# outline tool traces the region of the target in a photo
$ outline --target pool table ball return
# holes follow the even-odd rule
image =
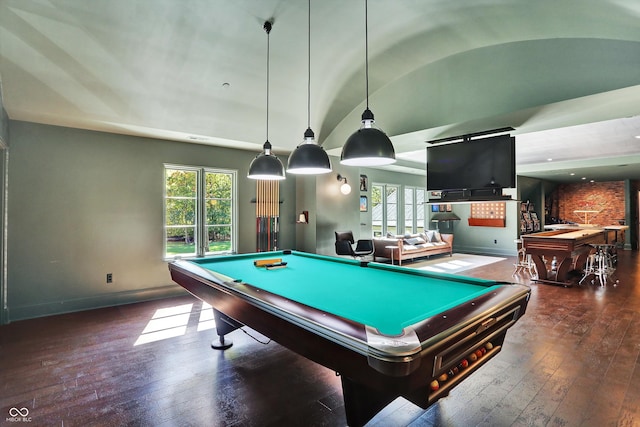
[[[226,349],[232,344],[225,335],[246,325],[293,351],[338,373],[341,378],[347,423],[351,426],[362,426],[394,399],[401,396],[425,409],[440,399],[501,351],[507,330],[525,313],[530,293],[528,286],[446,274],[441,274],[383,264],[290,251],[278,251],[174,261],[169,264],[172,279],[194,295],[213,306],[218,339],[212,346]]]

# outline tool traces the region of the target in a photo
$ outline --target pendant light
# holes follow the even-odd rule
[[[365,63],[366,81],[366,108],[362,115],[362,127],[350,136],[343,147],[341,157],[341,164],[353,166],[374,166],[391,164],[395,162],[395,151],[392,143],[388,136],[382,131],[374,126],[374,116],[369,107],[369,88],[368,65],[368,11],[367,0],[365,0],[365,53],[366,59]]]
[[[307,109],[308,127],[304,134],[304,139],[289,156],[288,163],[287,172],[294,174],[322,174],[332,172],[331,164],[328,156],[322,147],[317,144],[314,138],[314,133],[310,127],[310,95],[311,73],[311,31],[310,27],[311,23],[311,13],[310,8],[311,0],[308,0],[308,66]]]
[[[281,162],[271,151],[272,146],[268,139],[269,96],[269,35],[273,24],[269,21],[265,21],[263,28],[267,34],[267,60],[266,75],[267,79],[266,102],[266,141],[263,146],[263,152],[256,156],[250,165],[248,173],[248,178],[266,180],[280,180],[285,179],[285,173],[284,168]]]

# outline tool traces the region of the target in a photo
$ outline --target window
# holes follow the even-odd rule
[[[371,200],[373,236],[382,236],[388,233],[393,234],[398,234],[398,200],[399,186],[387,184],[372,184],[372,191]]]
[[[426,197],[426,190],[423,188],[416,188],[415,191],[416,196],[415,199],[416,200],[415,207],[416,212],[415,221],[417,232],[421,227],[424,229],[429,229],[428,225],[426,222],[425,209]]]
[[[425,214],[424,210],[425,196],[425,188],[405,187],[401,192],[401,187],[397,185],[374,183],[371,187],[372,228],[374,236],[383,236],[387,234],[417,233],[425,227]],[[400,206],[405,206],[401,213]],[[402,213],[402,217],[398,216]]]
[[[404,207],[405,205],[404,214],[404,222],[405,224],[404,229],[405,233],[414,233],[415,227],[414,221],[415,217],[414,207],[415,207],[414,199],[415,193],[414,188],[406,187],[404,191]]]
[[[222,170],[180,166],[171,166],[165,165],[164,227],[165,245],[164,258],[198,256],[235,251],[236,241],[235,223],[236,213],[235,199],[236,183],[236,171]]]
[[[374,237],[379,237],[384,235],[383,230],[383,210],[382,195],[384,187],[382,185],[374,184],[371,188],[371,201],[372,223],[372,231]]]
[[[418,233],[422,229],[426,228],[425,223],[424,207],[425,199],[425,191],[423,188],[405,187],[404,193],[405,217],[404,215],[405,233]]]
[[[386,207],[385,211],[386,221],[386,232],[393,234],[399,234],[398,225],[398,197],[399,189],[397,186],[387,185],[385,186],[386,194],[384,199]]]

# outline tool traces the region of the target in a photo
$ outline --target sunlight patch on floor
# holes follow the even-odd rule
[[[473,265],[473,263],[465,261],[459,260],[452,260],[454,261],[450,261],[449,264],[452,264],[460,266],[465,267]]]
[[[199,320],[198,322],[197,331],[201,331],[213,329],[215,328],[215,322],[212,308],[209,304],[202,302],[202,308],[200,312]]]
[[[453,263],[447,262],[445,263],[443,263],[437,264],[438,267],[443,268],[448,270],[452,270],[459,269],[460,267],[460,266]]]
[[[447,271],[440,268],[429,266],[420,268],[422,270],[432,271],[434,272],[443,273]]]
[[[485,256],[457,253],[452,255],[453,259],[449,258],[444,258],[425,261],[416,263],[416,265],[411,267],[416,269],[442,273],[452,273],[456,274],[470,269],[479,267],[504,260],[506,258],[489,256]]]
[[[209,330],[215,328],[215,324],[214,320],[212,307],[208,304],[204,303],[195,307],[192,303],[158,309],[151,318],[134,344],[136,346],[181,336],[186,334],[193,311],[199,311],[198,318],[197,331]]]

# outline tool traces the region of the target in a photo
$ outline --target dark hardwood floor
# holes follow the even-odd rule
[[[231,334],[235,346],[223,352],[210,349],[214,329],[198,330],[199,325],[206,327],[208,311],[197,299],[189,296],[17,322],[0,327],[0,421],[1,425],[28,425],[11,417],[11,408],[27,408],[31,426],[345,426],[340,380],[334,373],[299,356],[249,329]],[[526,314],[508,333],[503,351],[450,394],[426,411],[398,398],[368,424],[374,426],[640,426],[640,260],[637,252],[620,250],[616,285],[589,284],[568,288],[533,283],[531,300]],[[514,258],[463,273],[472,276],[529,283],[527,275],[512,277]],[[170,333],[173,337],[155,341],[154,329]]]

